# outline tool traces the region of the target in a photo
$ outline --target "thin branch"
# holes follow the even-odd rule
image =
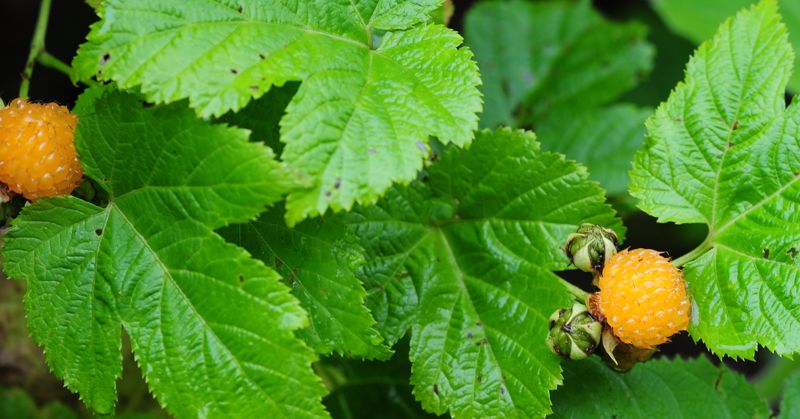
[[[710,235],[707,239],[693,250],[686,254],[672,261],[672,264],[678,267],[681,267],[695,259],[703,254],[707,251],[712,247]]]
[[[57,58],[46,51],[42,50],[37,59],[37,62],[43,66],[52,69],[61,73],[71,78],[72,76],[72,68],[67,64]]]
[[[562,278],[559,278],[564,286],[570,294],[576,297],[578,301],[585,304],[586,299],[589,294],[578,287],[570,283]]]
[[[42,0],[37,21],[36,26],[32,40],[28,58],[23,73],[19,93],[19,97],[27,99],[30,86],[30,80],[33,74],[33,70],[38,57],[41,55],[45,47],[45,39],[51,7],[51,0]]]

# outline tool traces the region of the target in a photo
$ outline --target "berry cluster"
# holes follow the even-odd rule
[[[573,333],[571,328],[559,327],[560,323],[552,322],[548,343],[555,352],[574,359],[582,358],[567,353],[553,343],[570,342],[574,347],[578,341],[595,342],[580,348],[573,348],[573,352],[584,357],[598,346],[596,342],[601,341],[605,351],[604,356],[616,368],[627,369],[636,362],[648,359],[658,345],[668,342],[670,337],[688,327],[691,305],[681,271],[659,252],[649,249],[626,249],[618,252],[617,236],[612,230],[589,224],[584,224],[568,238],[565,248],[568,258],[580,269],[595,274],[595,283],[601,291],[587,297],[588,312],[598,327],[583,327],[594,332],[592,339],[574,337],[568,340],[561,335]]]

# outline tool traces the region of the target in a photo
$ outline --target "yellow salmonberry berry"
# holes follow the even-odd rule
[[[691,304],[687,294],[682,272],[657,251],[649,249],[626,249],[616,254],[606,262],[599,281],[599,309],[615,335],[621,341],[642,348],[653,348],[668,341],[670,336],[687,328],[690,316]]]
[[[6,184],[8,188],[30,200],[51,196],[69,194],[80,184],[83,174],[74,145],[74,137],[77,124],[77,117],[71,114],[67,108],[54,103],[44,104],[31,103],[21,99],[16,99],[0,111],[0,182]]]

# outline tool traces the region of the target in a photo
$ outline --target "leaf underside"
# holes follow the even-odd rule
[[[800,108],[795,102],[787,108],[784,101],[784,89],[791,74],[794,56],[774,1],[766,0],[726,21],[711,40],[701,45],[688,64],[685,79],[647,122],[648,132],[645,149],[636,156],[631,176],[630,193],[640,199],[640,208],[666,222],[706,224],[709,230],[704,253],[683,267],[694,305],[690,332],[695,339],[702,339],[714,353],[751,359],[759,344],[785,356],[800,351],[800,279],[800,181]]]

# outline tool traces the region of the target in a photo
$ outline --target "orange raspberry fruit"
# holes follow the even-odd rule
[[[687,294],[682,272],[658,252],[650,249],[627,249],[617,253],[605,264],[599,282],[599,308],[616,337],[621,341],[640,348],[648,349],[667,342],[670,336],[687,328],[690,316],[691,304]]]
[[[9,189],[33,201],[39,198],[60,195],[69,194],[80,184],[83,174],[74,145],[74,136],[78,118],[71,114],[67,108],[54,103],[44,104],[31,103],[18,98],[0,111],[0,182],[5,183]]]

